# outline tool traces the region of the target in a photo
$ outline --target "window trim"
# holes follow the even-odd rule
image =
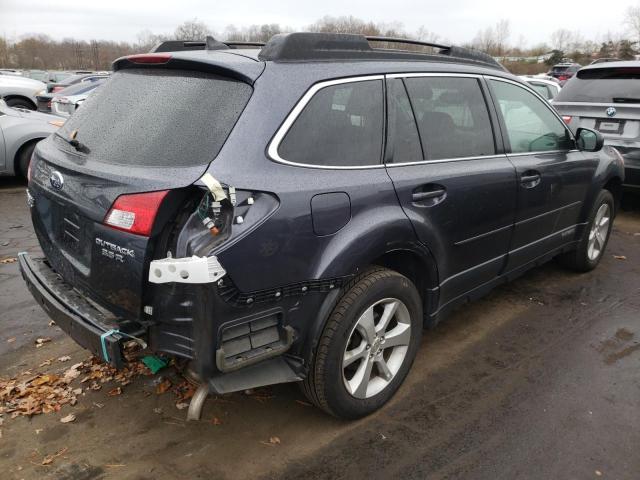
[[[576,139],[573,133],[563,120],[559,113],[553,108],[547,99],[545,99],[528,85],[524,85],[518,82],[505,78],[488,75],[484,77],[488,80],[495,80],[511,84],[531,93],[540,99],[545,107],[556,117],[574,142],[577,147]],[[548,150],[525,152],[512,152],[512,147],[510,143],[503,140],[505,147],[508,145],[508,152],[504,152],[508,156],[514,156],[537,155],[557,153],[570,153],[580,151],[576,148],[572,149]],[[506,127],[503,115],[499,108],[496,108],[498,116],[505,129]],[[496,101],[495,94],[492,88],[490,88],[490,93],[495,102]]]
[[[385,164],[382,161],[377,165],[348,166],[316,165],[291,161],[282,158],[278,152],[280,144],[293,124],[313,97],[321,90],[327,87],[344,84],[378,80],[382,81],[383,95],[385,87],[384,83],[385,75],[380,74],[354,77],[349,77],[324,81],[312,85],[297,103],[285,119],[270,142],[267,149],[267,154],[273,161],[284,164],[294,166],[310,168],[334,170],[354,170],[378,168],[385,168]],[[386,122],[386,112],[383,99],[383,126]],[[381,149],[384,148],[385,136],[383,131],[382,138]]]

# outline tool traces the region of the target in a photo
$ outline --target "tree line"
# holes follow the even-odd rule
[[[45,34],[28,35],[16,40],[0,37],[0,68],[10,68],[56,70],[88,69],[99,70],[110,69],[112,61],[120,56],[148,51],[159,42],[172,39],[187,40],[202,40],[209,34],[220,40],[233,41],[267,42],[274,34],[292,32],[292,28],[275,23],[239,27],[231,24],[222,31],[216,32],[203,22],[194,19],[181,24],[170,34],[158,34],[148,30],[139,32],[134,42],[119,42],[104,40],[83,41],[71,38],[56,40]],[[500,20],[494,25],[481,30],[468,42],[462,46],[478,49],[503,60],[514,73],[537,73],[529,70],[543,71],[547,66],[567,58],[584,64],[601,57],[614,57],[622,59],[633,59],[638,52],[640,45],[640,4],[629,7],[621,21],[626,27],[625,31],[610,33],[598,39],[586,39],[577,31],[561,29],[553,33],[548,42],[530,47],[522,36],[513,41],[510,22],[506,20]],[[325,16],[301,30],[316,32],[354,33],[375,36],[405,37],[435,43],[449,43],[447,39],[423,27],[410,33],[399,23],[377,23],[350,16],[333,17]],[[545,55],[546,65],[530,59]]]

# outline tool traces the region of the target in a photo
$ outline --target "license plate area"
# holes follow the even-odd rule
[[[600,119],[597,120],[595,125],[596,129],[602,133],[609,134],[616,134],[620,135],[624,132],[625,120]]]

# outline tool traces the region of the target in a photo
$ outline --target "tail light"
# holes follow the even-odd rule
[[[55,93],[64,89],[64,87],[62,86],[54,86],[52,90],[52,93]]]
[[[562,116],[562,119],[566,125],[568,125],[570,124],[572,120],[572,116]]]
[[[558,78],[559,81],[564,81],[569,79],[569,76],[565,75],[560,75]]]
[[[126,59],[133,63],[140,64],[167,64],[172,57],[170,54],[162,53],[152,53],[150,54],[138,54],[127,56]]]
[[[156,215],[163,200],[169,191],[165,190],[146,193],[123,195],[119,196],[115,201],[105,218],[104,223],[114,228],[136,234],[146,236],[150,235]]]

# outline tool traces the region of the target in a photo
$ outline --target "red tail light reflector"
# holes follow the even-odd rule
[[[64,87],[62,86],[54,86],[52,90],[52,93],[55,93],[64,89]]]
[[[165,190],[146,193],[122,195],[117,198],[106,216],[104,222],[105,224],[117,229],[145,236],[149,236],[151,232],[156,215],[163,200],[169,191]]]
[[[572,120],[572,116],[562,116],[562,119],[566,125],[568,125],[570,124]]]

